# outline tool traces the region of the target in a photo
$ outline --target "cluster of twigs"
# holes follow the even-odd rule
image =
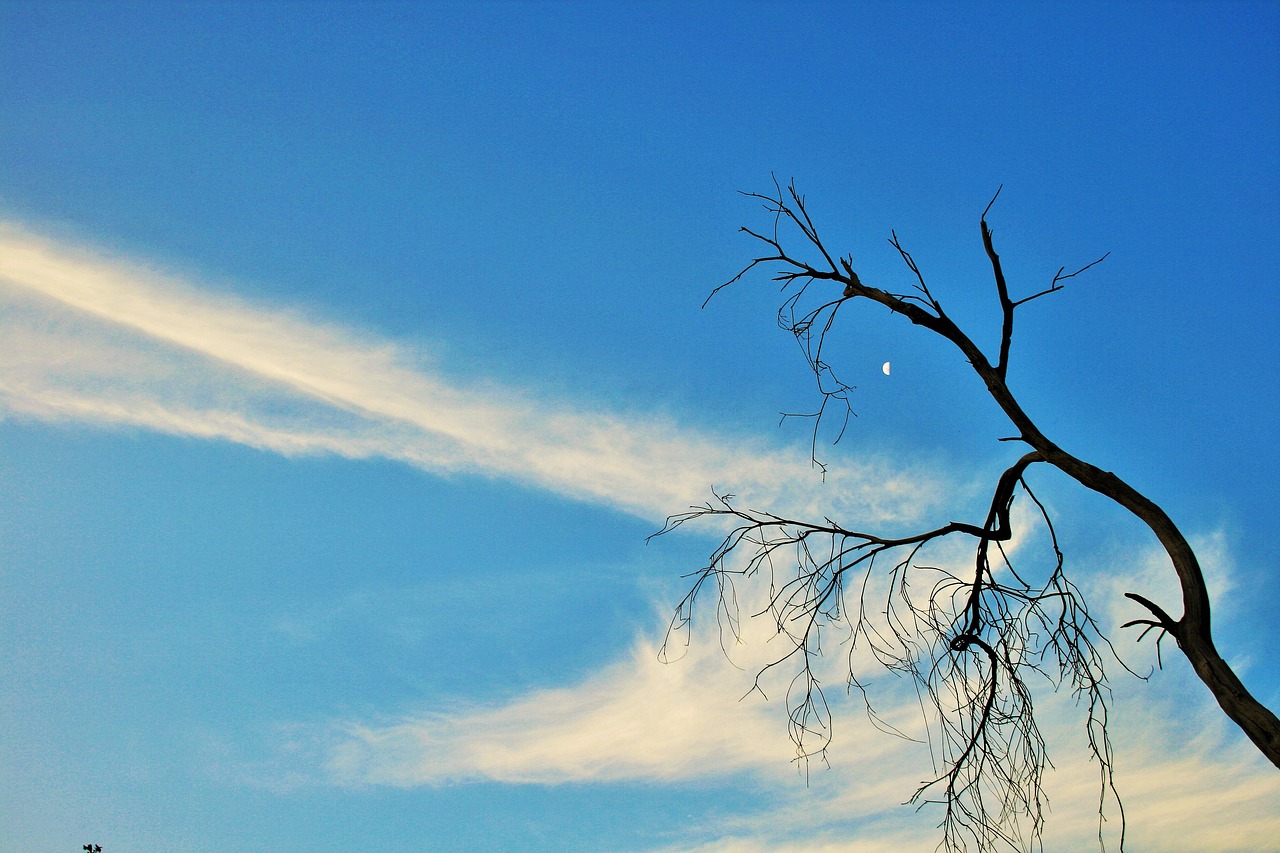
[[[1108,803],[1119,805],[1112,779],[1112,748],[1107,732],[1108,690],[1103,658],[1115,656],[1078,589],[1067,576],[1050,514],[1028,486],[1025,475],[1030,466],[1050,460],[1055,449],[1023,414],[1005,385],[1015,309],[1062,288],[1063,282],[1100,262],[1101,258],[1069,274],[1060,269],[1048,287],[1021,299],[1011,299],[983,212],[983,244],[992,263],[1003,319],[999,355],[994,366],[949,318],[895,232],[889,239],[914,277],[910,291],[898,293],[865,285],[854,270],[852,257],[829,254],[794,184],[783,189],[775,180],[775,196],[753,194],[774,217],[769,233],[741,229],[768,248],[714,294],[763,264],[786,293],[778,321],[796,340],[816,380],[822,403],[813,415],[815,448],[819,424],[835,410],[848,423],[851,387],[840,380],[822,352],[842,305],[855,298],[869,299],[952,341],[964,352],[1021,432],[1016,438],[1032,447],[1000,475],[982,523],[951,522],[923,531],[891,535],[853,530],[828,519],[815,523],[738,507],[730,494],[669,518],[661,534],[694,522],[725,520],[733,526],[698,573],[673,617],[668,638],[686,641],[698,598],[713,589],[721,628],[737,638],[741,625],[736,584],[747,581],[764,586],[768,603],[755,615],[769,618],[784,650],[756,675],[756,688],[766,674],[782,668],[792,673],[787,700],[790,730],[799,761],[825,757],[831,738],[831,714],[818,673],[826,632],[838,628],[852,649],[867,649],[886,670],[911,678],[923,702],[936,776],[923,782],[910,801],[941,806],[942,847],[948,851],[1036,848],[1043,828],[1046,803],[1041,781],[1050,761],[1034,712],[1031,681],[1039,679],[1072,690],[1085,710],[1089,747],[1100,771],[1099,838]],[[1011,508],[1020,493],[1034,506],[1050,556],[1035,574],[1016,571],[1010,559]],[[963,569],[928,563],[929,546],[959,536],[973,541],[973,563]],[[783,246],[787,228],[798,230],[809,260]],[[866,700],[868,686],[851,664],[847,684]]]

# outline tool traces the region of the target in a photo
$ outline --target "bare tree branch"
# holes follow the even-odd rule
[[[699,594],[713,587],[722,640],[741,638],[737,582],[763,586],[765,605],[749,617],[768,617],[785,650],[757,674],[753,689],[762,690],[762,676],[789,666],[793,672],[786,700],[797,762],[825,756],[831,737],[831,712],[816,670],[825,631],[841,627],[852,650],[862,645],[885,669],[911,677],[923,699],[937,775],[914,792],[912,803],[940,805],[943,850],[1036,849],[1044,824],[1043,773],[1050,762],[1034,713],[1029,677],[1071,690],[1084,710],[1090,755],[1099,767],[1099,842],[1109,807],[1117,810],[1123,849],[1123,809],[1113,783],[1113,749],[1107,731],[1110,693],[1104,661],[1120,662],[1078,588],[1067,575],[1051,515],[1024,479],[1032,465],[1048,465],[1124,507],[1150,528],[1168,554],[1182,590],[1183,615],[1176,619],[1138,592],[1125,594],[1152,614],[1123,625],[1157,633],[1158,662],[1161,638],[1171,636],[1225,711],[1272,762],[1280,766],[1280,722],[1246,690],[1213,647],[1204,575],[1186,539],[1162,510],[1119,478],[1073,456],[1048,439],[1019,405],[1007,382],[1015,315],[1019,306],[1063,288],[1063,283],[1104,261],[1107,254],[1067,275],[1060,267],[1048,288],[1019,299],[1012,298],[986,217],[998,197],[998,190],[980,216],[980,234],[992,271],[1002,319],[995,365],[949,317],[895,232],[888,239],[915,279],[909,293],[897,293],[865,284],[855,272],[852,254],[835,259],[825,246],[794,182],[783,188],[774,178],[774,195],[744,194],[762,201],[773,220],[769,234],[741,229],[766,248],[711,296],[763,265],[787,294],[778,315],[779,325],[794,336],[815,379],[821,402],[815,413],[811,451],[816,465],[817,433],[831,403],[843,411],[842,434],[851,414],[851,386],[839,380],[822,350],[844,302],[862,297],[955,344],[1018,433],[1000,440],[1022,442],[1028,449],[998,476],[986,516],[980,523],[949,521],[921,531],[891,534],[850,529],[827,518],[818,524],[737,506],[728,494],[669,518],[658,536],[693,522],[724,520],[732,525],[674,613],[667,639],[687,642]],[[1033,504],[1050,558],[1033,571],[1015,569],[1004,546],[1013,537],[1012,506],[1020,493]],[[923,562],[933,546],[960,535],[974,542],[972,566],[963,570]],[[847,685],[862,696],[872,722],[889,730],[875,715],[865,685],[851,665]],[[798,231],[801,252],[784,247],[784,236]]]

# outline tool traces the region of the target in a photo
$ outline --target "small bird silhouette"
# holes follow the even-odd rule
[[[101,845],[91,844],[82,845],[82,849],[88,853],[101,853],[102,849]]]

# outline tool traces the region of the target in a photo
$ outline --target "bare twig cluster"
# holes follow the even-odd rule
[[[1123,847],[1123,812],[1114,787],[1112,746],[1107,732],[1109,691],[1103,659],[1118,660],[1078,589],[1068,577],[1050,514],[1026,482],[1031,466],[1048,464],[1119,503],[1147,524],[1165,547],[1182,584],[1184,615],[1178,620],[1138,593],[1127,594],[1152,615],[1126,624],[1173,637],[1227,712],[1274,762],[1280,763],[1280,723],[1248,694],[1211,645],[1203,575],[1186,540],[1161,509],[1116,477],[1070,455],[1046,438],[1021,408],[1006,383],[1017,308],[1062,289],[1066,281],[1105,260],[1104,256],[1069,273],[1059,268],[1048,287],[1019,298],[1012,297],[986,221],[994,196],[980,219],[982,242],[992,268],[1001,314],[999,352],[994,364],[950,318],[894,232],[889,241],[913,275],[910,289],[896,293],[862,283],[851,257],[829,253],[793,183],[784,188],[775,181],[774,195],[745,194],[764,203],[773,227],[765,233],[742,228],[766,249],[713,295],[764,265],[785,291],[778,323],[794,336],[816,380],[822,403],[813,416],[815,445],[820,423],[835,411],[842,434],[850,415],[850,386],[840,380],[822,352],[842,306],[852,299],[868,299],[947,339],[959,349],[1018,432],[1011,439],[1029,448],[998,477],[985,518],[980,523],[950,522],[926,530],[892,535],[850,529],[828,518],[816,523],[738,507],[729,494],[669,518],[662,533],[699,521],[728,521],[731,529],[698,573],[673,618],[668,639],[686,636],[700,594],[713,589],[721,628],[736,637],[740,628],[737,583],[763,584],[768,602],[760,613],[786,641],[781,653],[756,676],[784,668],[792,673],[787,705],[798,761],[824,756],[831,737],[831,714],[817,670],[825,634],[837,627],[853,648],[867,649],[884,668],[912,678],[924,703],[936,773],[911,798],[916,804],[936,803],[941,810],[944,850],[1035,849],[1043,827],[1045,804],[1041,782],[1049,760],[1035,716],[1030,682],[1039,678],[1073,691],[1085,711],[1089,750],[1100,771],[1099,841],[1109,804],[1119,811]],[[1014,569],[1008,546],[1014,533],[1011,508],[1024,495],[1045,535],[1047,560],[1033,572]],[[960,536],[973,542],[973,563],[962,568],[931,564],[929,547]],[[848,683],[866,699],[866,686],[851,665]],[[783,245],[797,231],[801,252]]]

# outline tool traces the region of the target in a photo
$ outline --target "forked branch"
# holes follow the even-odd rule
[[[700,592],[714,587],[721,630],[736,639],[741,629],[737,583],[751,582],[764,589],[763,605],[749,616],[766,616],[785,643],[783,651],[756,676],[794,666],[787,708],[798,761],[824,756],[831,737],[830,712],[815,668],[824,632],[839,626],[852,647],[863,646],[885,669],[912,677],[924,697],[937,774],[917,790],[913,802],[941,804],[944,849],[1036,848],[1044,822],[1041,782],[1049,759],[1034,714],[1028,677],[1043,677],[1074,692],[1085,711],[1089,748],[1100,769],[1099,840],[1109,803],[1119,811],[1123,847],[1123,813],[1114,789],[1112,748],[1107,732],[1109,691],[1103,658],[1119,662],[1079,590],[1068,577],[1050,514],[1024,478],[1031,465],[1046,464],[1121,505],[1146,524],[1165,548],[1182,587],[1183,615],[1177,618],[1138,593],[1127,594],[1151,615],[1125,623],[1175,640],[1228,715],[1280,767],[1280,721],[1250,695],[1213,648],[1204,576],[1186,539],[1162,510],[1119,478],[1073,456],[1049,440],[1020,406],[1007,382],[1016,311],[1105,260],[1107,254],[1067,274],[1060,267],[1048,287],[1021,298],[1013,298],[986,219],[999,191],[980,216],[980,231],[1000,306],[1001,332],[995,364],[949,317],[895,232],[889,239],[914,279],[905,293],[865,284],[855,271],[853,257],[828,252],[794,183],[783,187],[774,179],[774,195],[745,194],[764,203],[773,225],[767,233],[741,229],[766,248],[711,296],[763,265],[785,292],[778,323],[797,339],[823,402],[814,414],[812,451],[830,402],[851,415],[851,387],[838,379],[822,350],[842,305],[852,299],[869,299],[956,345],[1010,421],[1027,450],[998,476],[987,513],[980,523],[951,521],[914,532],[886,533],[852,529],[828,519],[815,523],[737,506],[729,494],[669,518],[660,534],[706,519],[730,523],[731,529],[698,572],[672,620],[667,641],[687,637]],[[1006,545],[1014,535],[1011,507],[1019,494],[1031,501],[1049,558],[1015,571]],[[966,567],[922,562],[938,543],[959,536],[973,540],[973,562]],[[849,686],[868,696],[861,675],[850,668]],[[797,231],[801,249],[794,252],[783,239]]]

